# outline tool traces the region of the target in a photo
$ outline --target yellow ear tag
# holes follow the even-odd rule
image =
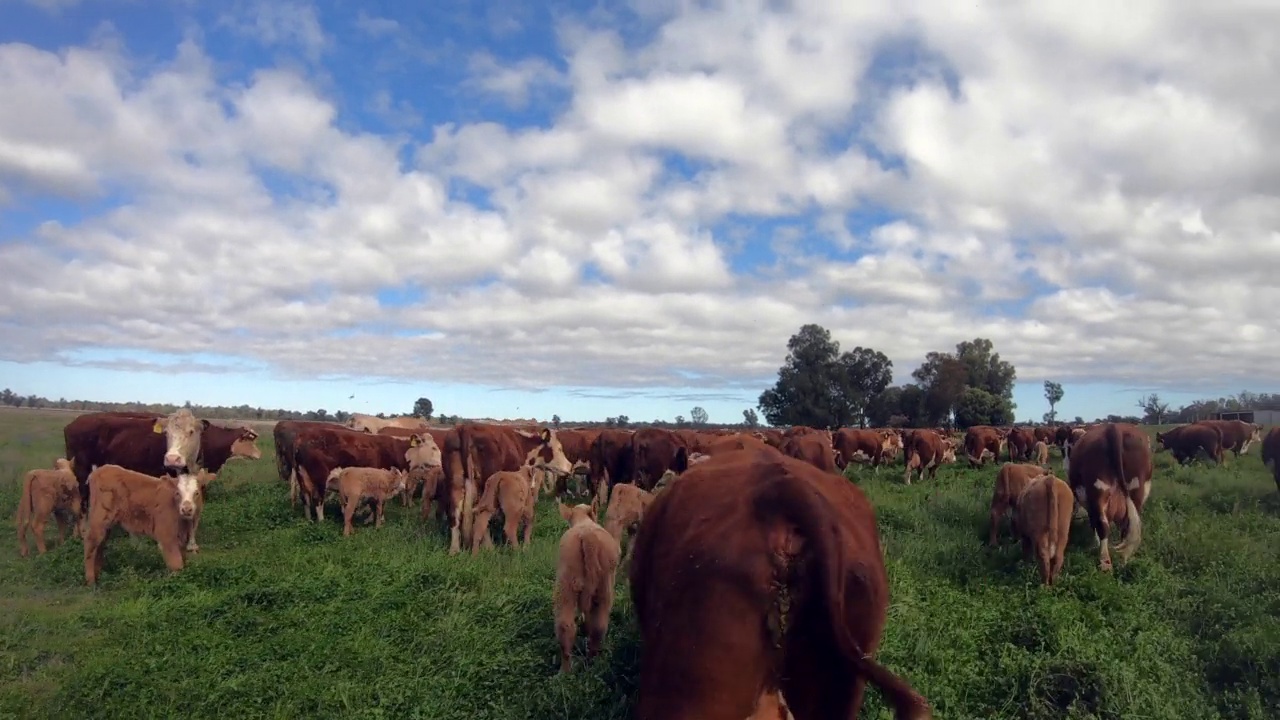
[[[416,447],[419,443],[418,439],[415,435],[410,438],[410,443],[409,443],[411,447]]]
[[[162,423],[158,419],[153,426],[153,432],[157,434],[163,434],[164,430]]]

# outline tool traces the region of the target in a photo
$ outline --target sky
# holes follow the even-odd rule
[[[0,0],[0,386],[54,398],[215,404],[398,413],[425,395],[439,412],[474,417],[671,419],[701,405],[713,422],[736,422],[776,378],[790,336],[810,321],[826,326],[845,349],[870,346],[888,355],[902,384],[927,353],[983,336],[1018,369],[1017,419],[1040,419],[1045,378],[1065,385],[1059,415],[1135,414],[1139,397],[1154,391],[1177,406],[1197,398],[1275,390],[1280,254],[1280,54],[1280,5],[1254,2],[1035,2],[622,1],[397,3],[98,0]]]

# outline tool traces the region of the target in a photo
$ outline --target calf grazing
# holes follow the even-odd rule
[[[384,507],[387,500],[402,492],[406,486],[405,473],[398,468],[388,470],[369,467],[339,467],[332,469],[327,478],[327,487],[330,492],[336,491],[343,506],[344,518],[343,536],[348,536],[354,533],[352,519],[361,500],[370,499],[376,503],[375,519],[375,528],[382,527],[384,520]]]
[[[156,540],[166,565],[172,573],[181,570],[185,564],[184,546],[189,534],[202,484],[207,482],[210,476],[206,473],[196,475],[181,473],[176,477],[154,477],[111,464],[98,467],[89,476],[90,503],[84,535],[84,568],[87,585],[95,585],[101,571],[108,531],[117,524],[132,534],[148,536]]]
[[[1037,440],[1034,445],[1033,450],[1034,459],[1037,464],[1043,466],[1048,466],[1050,461],[1048,444],[1042,440]]]
[[[560,647],[561,673],[570,671],[570,655],[577,633],[577,620],[579,613],[584,619],[588,637],[587,658],[592,658],[598,653],[607,632],[609,617],[614,598],[614,582],[620,554],[618,542],[596,522],[594,509],[588,505],[567,506],[558,502],[559,513],[569,524],[559,543],[554,601],[555,632]]]
[[[998,470],[995,487],[990,505],[989,524],[989,546],[994,547],[997,543],[997,533],[1000,520],[1011,508],[1015,513],[1022,492],[1033,479],[1044,474],[1045,470],[1038,465],[1006,463]],[[1017,532],[1016,521],[1013,530]]]
[[[26,536],[28,527],[33,531],[37,553],[43,554],[47,552],[44,536],[46,521],[50,514],[54,516],[59,532],[59,544],[65,542],[68,526],[75,534],[82,512],[77,482],[68,460],[60,458],[55,461],[56,470],[38,469],[29,471],[24,475],[16,522],[20,555],[25,557],[29,554]]]
[[[689,718],[724,720],[761,717],[761,701],[779,703],[781,695],[797,720],[858,717],[867,680],[880,687],[898,720],[930,718],[929,704],[908,685],[873,659],[887,620],[888,583],[874,510],[860,489],[844,479],[772,450],[746,449],[717,455],[692,467],[653,500],[636,535],[630,571],[631,595],[642,642],[641,668],[634,717],[638,720]]]
[[[530,546],[541,471],[533,466],[523,466],[520,470],[495,472],[485,481],[483,494],[473,510],[473,531],[471,541],[471,554],[476,556],[482,543],[493,548],[493,542],[488,530],[490,520],[495,512],[500,509],[504,517],[504,532],[508,545],[515,549],[520,547],[518,533],[521,523],[524,523],[524,548]]]
[[[956,462],[954,441],[949,438],[945,438],[935,431],[924,429],[907,431],[903,436],[904,460],[905,468],[904,483],[910,485],[913,474],[917,474],[922,481],[927,473],[930,479],[935,479],[939,466],[944,463],[952,463]]]
[[[1074,502],[1073,493],[1066,482],[1050,474],[1044,474],[1031,479],[1022,491],[1014,512],[1017,530],[1021,538],[1024,557],[1029,559],[1033,551],[1038,561],[1042,583],[1051,587],[1060,573],[1064,560],[1065,550],[1068,542]]]
[[[1155,441],[1165,449],[1170,451],[1179,464],[1189,464],[1201,450],[1219,466],[1225,463],[1223,434],[1219,427],[1205,423],[1194,423],[1176,427],[1166,432],[1156,432]]]

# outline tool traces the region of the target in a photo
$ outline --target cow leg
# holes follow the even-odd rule
[[[350,536],[354,531],[352,521],[360,499],[359,495],[353,495],[347,499],[343,509],[344,524],[343,531],[343,536]]]
[[[58,528],[59,541],[58,539],[59,546],[66,541],[67,534],[70,524],[66,518],[62,515],[60,511],[55,511],[54,518]]]
[[[480,511],[473,520],[472,527],[472,534],[470,539],[471,553],[472,557],[477,556],[484,539],[488,537],[488,527],[491,514],[486,511]]]
[[[1094,487],[1096,491],[1090,493],[1090,501],[1087,505],[1090,516],[1090,522],[1098,541],[1099,551],[1099,565],[1101,570],[1105,572],[1111,571],[1112,565],[1109,549],[1109,539],[1110,525],[1106,514],[1108,494],[1106,484],[1101,480],[1097,480]]]
[[[588,639],[587,646],[587,660],[593,659],[599,653],[607,632],[609,617],[614,598],[614,587],[612,583],[605,582],[598,593],[592,606],[585,617],[585,622]]]
[[[523,516],[522,512],[513,510],[510,512],[504,510],[504,533],[507,543],[510,548],[514,549],[519,547],[519,526]]]
[[[162,557],[169,570],[173,573],[177,572],[183,569],[184,565],[184,559],[182,545],[180,541],[171,542],[166,541],[159,544]]]
[[[570,658],[573,645],[576,639],[577,627],[576,618],[577,610],[572,591],[569,587],[556,587],[557,593],[564,593],[556,598],[555,629],[556,638],[560,648],[561,665],[560,672],[565,673],[569,672],[571,668]]]
[[[101,570],[105,548],[106,530],[98,531],[90,527],[84,536],[84,568],[86,583],[91,586],[95,585]]]
[[[376,507],[375,520],[374,524],[375,528],[381,528],[384,521],[384,508],[385,500],[379,498],[376,502]]]
[[[30,521],[30,527],[34,536],[34,540],[38,554],[44,555],[47,551],[45,539],[45,533],[47,518],[41,510],[37,508]]]
[[[192,519],[186,550],[193,553],[198,553],[200,549],[196,541],[196,534],[202,512],[198,508]]]
[[[989,520],[989,539],[988,543],[989,547],[995,547],[997,544],[998,527],[1001,519],[1008,510],[1008,504],[1002,501],[993,501],[990,507]]]
[[[531,507],[524,512],[524,521],[523,546],[526,550],[531,544],[531,540],[535,515]]]

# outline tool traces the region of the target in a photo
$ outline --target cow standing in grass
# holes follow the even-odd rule
[[[1074,503],[1073,493],[1067,483],[1050,474],[1043,474],[1031,479],[1021,493],[1014,511],[1017,532],[1021,538],[1024,557],[1029,559],[1034,554],[1038,562],[1042,583],[1047,586],[1052,586],[1061,571],[1068,542]]]
[[[28,553],[26,535],[28,528],[33,532],[35,544],[39,554],[45,554],[47,550],[44,535],[47,518],[53,514],[59,530],[59,544],[65,542],[68,529],[74,534],[82,514],[76,479],[68,460],[60,458],[55,461],[55,469],[38,469],[27,472],[23,480],[16,521],[20,556],[26,557]]]
[[[571,650],[577,635],[577,616],[583,616],[587,632],[587,658],[593,658],[599,651],[607,632],[610,613],[614,599],[614,583],[620,552],[618,542],[595,521],[595,511],[591,506],[582,504],[569,506],[557,502],[560,516],[570,524],[559,542],[554,598],[555,633],[560,647],[561,672],[569,672]]]
[[[532,466],[524,466],[518,471],[500,471],[486,480],[484,492],[473,510],[474,515],[471,554],[477,555],[482,544],[492,548],[493,544],[489,531],[489,521],[498,510],[502,511],[504,518],[504,535],[509,546],[516,549],[521,547],[518,532],[523,522],[524,528],[524,547],[528,548],[531,543],[535,513],[535,506],[540,485],[539,478],[540,471]]]
[[[1141,541],[1142,525],[1140,512],[1150,492],[1153,467],[1149,437],[1139,428],[1129,423],[1102,423],[1087,430],[1071,448],[1068,475],[1068,483],[1086,510],[1099,543],[1099,564],[1102,571],[1111,571],[1112,565],[1108,540],[1111,523],[1120,515],[1124,518],[1122,539],[1116,548],[1126,562],[1137,549]]]

